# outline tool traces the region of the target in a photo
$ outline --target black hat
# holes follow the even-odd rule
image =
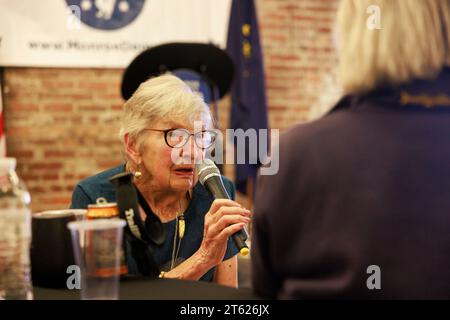
[[[157,76],[165,72],[180,69],[188,69],[197,72],[208,84],[212,89],[218,91],[218,95],[213,95],[212,100],[218,99],[222,97],[229,91],[233,75],[233,62],[227,53],[223,50],[211,44],[195,43],[169,43],[150,48],[139,54],[130,64],[125,71],[123,76],[121,89],[122,96],[125,100],[129,99],[141,83],[154,76]]]

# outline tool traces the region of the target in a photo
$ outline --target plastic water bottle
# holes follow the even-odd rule
[[[7,299],[33,299],[30,266],[31,221],[30,201],[30,196],[24,184],[18,177],[15,170],[16,164],[16,159],[12,158],[0,158],[0,300]]]

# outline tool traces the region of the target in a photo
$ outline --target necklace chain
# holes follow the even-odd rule
[[[181,209],[181,201],[179,201],[179,210],[176,215],[175,224],[175,230],[173,240],[173,245],[170,270],[172,270],[175,266],[176,261],[178,257],[181,245],[181,242],[184,236],[185,228],[184,212]],[[126,165],[126,170],[128,171],[129,170],[128,166],[128,162]],[[178,239],[178,245],[177,242],[177,237]],[[189,194],[189,199],[190,197],[190,192]]]
[[[179,202],[179,208],[180,210],[178,214],[177,212],[175,224],[175,229],[173,241],[173,246],[171,264],[171,271],[175,266],[175,262],[178,257],[181,244],[181,241],[184,236],[184,218],[184,214],[181,209],[181,202]],[[177,235],[179,235],[178,240],[178,246],[176,242],[176,240],[177,242]],[[180,232],[182,228],[183,230],[182,232]]]

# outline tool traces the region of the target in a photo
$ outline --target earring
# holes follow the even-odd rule
[[[140,164],[138,164],[138,170],[137,170],[134,172],[134,176],[136,179],[140,179],[142,177],[142,173],[139,169]]]

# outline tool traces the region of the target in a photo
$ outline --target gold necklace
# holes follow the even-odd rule
[[[175,266],[175,262],[178,257],[181,244],[181,240],[183,239],[185,232],[185,223],[184,214],[181,210],[181,202],[179,202],[179,206],[180,210],[178,214],[176,216],[175,229],[173,241],[173,246],[171,264],[171,268],[172,270]],[[178,241],[178,245],[176,244],[177,236],[177,234],[179,239]]]

